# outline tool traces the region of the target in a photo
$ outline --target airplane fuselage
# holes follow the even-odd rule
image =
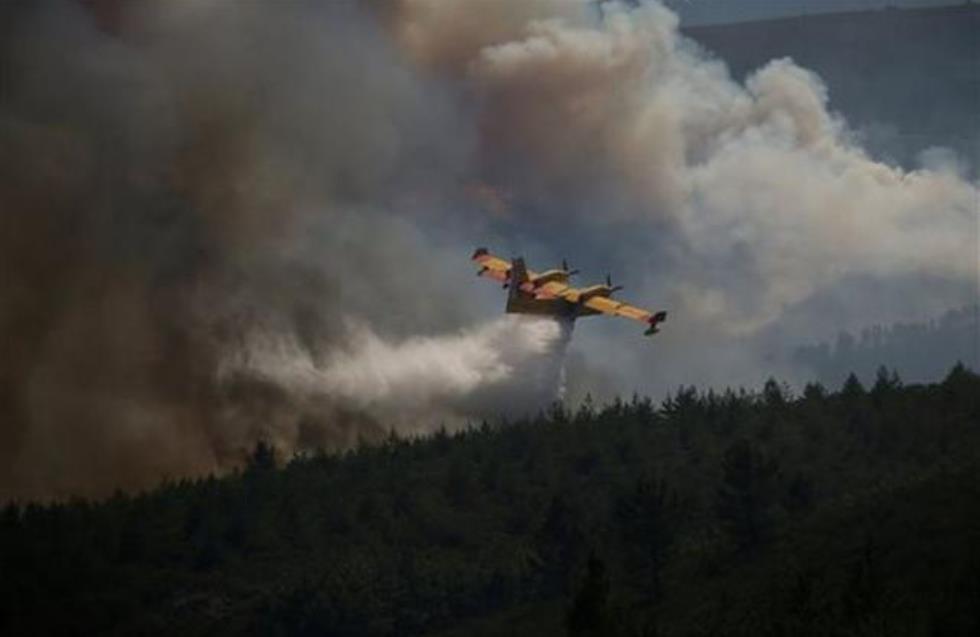
[[[537,275],[529,280],[537,287],[552,282],[567,283],[569,280],[569,274],[567,271],[554,269],[553,270],[549,270]]]

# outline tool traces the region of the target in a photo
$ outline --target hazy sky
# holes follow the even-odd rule
[[[773,17],[799,15],[809,13],[872,9],[888,7],[915,7],[953,5],[962,3],[948,0],[666,0],[665,3],[680,14],[684,23],[690,24],[724,22],[759,19]]]
[[[0,126],[0,208],[17,232],[0,235],[0,499],[110,493],[154,484],[163,476],[204,475],[233,467],[262,439],[288,454],[315,448],[341,449],[397,431],[406,435],[532,412],[559,396],[564,358],[570,400],[587,392],[599,399],[639,392],[657,398],[681,385],[760,387],[769,374],[790,382],[811,377],[790,355],[797,347],[869,325],[925,320],[976,300],[976,187],[948,154],[933,152],[918,167],[906,168],[877,160],[833,110],[825,80],[787,57],[763,61],[742,78],[676,32],[676,17],[661,5],[550,0],[229,3],[116,0],[105,2],[0,2],[0,52],[4,75]],[[594,318],[575,328],[503,317],[504,290],[476,279],[469,257],[477,244],[544,269],[568,257],[586,285],[610,273],[629,301],[671,314],[661,336],[646,342],[639,324]],[[752,17],[751,9],[799,6],[800,2],[690,1]],[[868,72],[895,72],[898,100],[910,95],[903,70],[884,65]],[[957,105],[973,94],[944,98]]]

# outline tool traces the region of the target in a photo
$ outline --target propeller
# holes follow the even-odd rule
[[[606,286],[609,288],[610,294],[623,289],[623,286],[619,285],[614,286],[611,279],[611,275],[607,273],[606,280]]]
[[[569,266],[566,259],[562,258],[561,267],[563,271],[565,271],[568,276],[571,276],[579,273],[578,269],[573,270],[569,270]]]

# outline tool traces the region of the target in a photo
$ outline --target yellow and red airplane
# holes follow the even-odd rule
[[[611,295],[623,287],[613,285],[608,275],[605,283],[582,288],[571,287],[568,282],[571,276],[577,274],[577,270],[570,270],[564,260],[561,268],[538,273],[528,270],[522,257],[510,261],[494,256],[485,248],[477,248],[471,259],[480,265],[479,276],[487,276],[500,282],[509,290],[506,311],[510,313],[519,313],[566,317],[574,320],[579,317],[600,314],[625,317],[649,325],[644,334],[649,336],[658,332],[658,325],[667,319],[666,311],[652,312],[612,299]]]

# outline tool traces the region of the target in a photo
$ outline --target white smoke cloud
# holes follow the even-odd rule
[[[855,278],[943,280],[959,283],[947,307],[968,303],[975,294],[978,269],[977,225],[980,191],[945,154],[930,152],[927,165],[911,171],[873,160],[855,141],[843,118],[829,111],[827,89],[817,76],[788,59],[773,60],[741,84],[732,79],[724,65],[678,33],[676,16],[654,1],[635,7],[605,2],[593,22],[565,19],[532,20],[472,57],[469,78],[484,101],[481,123],[493,177],[549,204],[538,207],[566,229],[578,228],[587,242],[600,239],[615,259],[618,243],[631,247],[618,264],[630,270],[644,263],[635,250],[663,253],[649,271],[632,274],[642,294],[669,307],[675,319],[652,370],[661,391],[679,374],[719,382],[752,382],[761,369],[775,369],[772,352],[758,352],[751,343],[795,308]],[[849,324],[872,313],[867,303],[857,303],[823,323]],[[715,379],[718,358],[735,360],[727,377]],[[786,347],[812,335],[783,333]],[[637,233],[649,233],[645,248]],[[698,344],[716,343],[708,352]]]
[[[532,178],[549,188],[559,181],[596,189],[595,181],[613,183],[630,203],[629,214],[673,223],[687,252],[684,263],[671,273],[676,301],[691,313],[724,315],[726,327],[737,333],[754,330],[778,318],[782,307],[804,300],[815,291],[855,272],[891,275],[912,271],[968,278],[976,275],[976,188],[952,170],[926,169],[909,172],[874,161],[850,141],[845,124],[827,110],[827,91],[818,77],[787,59],[773,61],[749,77],[744,87],[731,80],[723,66],[678,36],[676,18],[657,3],[631,9],[610,2],[597,24],[584,26],[557,19],[531,22],[510,41],[485,48],[474,61],[472,76],[487,97],[494,130],[508,128],[504,150],[518,152],[536,162]],[[723,265],[744,256],[747,260],[727,272]],[[750,274],[749,286],[738,280]]]
[[[524,316],[505,316],[488,323],[449,334],[426,337],[411,337],[396,341],[380,337],[363,323],[350,322],[345,345],[316,360],[310,352],[281,331],[262,331],[249,336],[241,349],[222,362],[220,377],[252,376],[273,383],[298,399],[316,404],[330,404],[356,414],[366,414],[401,434],[429,433],[441,427],[456,428],[480,419],[514,418],[529,415],[562,397],[564,358],[573,326],[567,321]]]

